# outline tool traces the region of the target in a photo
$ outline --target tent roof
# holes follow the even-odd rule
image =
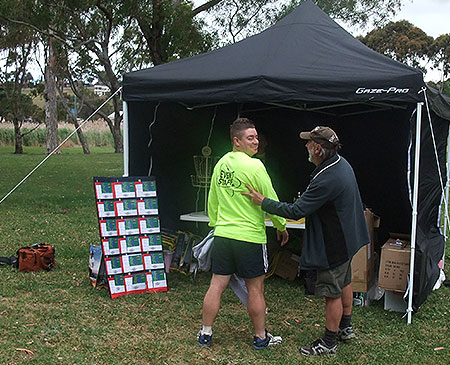
[[[128,101],[158,101],[181,102],[189,104],[202,104],[228,102],[241,102],[292,103],[300,101],[334,102],[347,101],[376,101],[415,102],[423,99],[417,93],[424,85],[422,72],[386,57],[368,48],[341,27],[311,1],[307,0],[292,12],[274,25],[261,33],[236,43],[204,54],[125,74],[123,88],[123,100]]]

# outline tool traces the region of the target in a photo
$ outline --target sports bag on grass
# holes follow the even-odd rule
[[[5,257],[0,257],[0,263],[5,263],[17,268],[21,271],[25,272],[45,270],[49,271],[55,267],[55,248],[50,245],[37,243],[31,246],[25,247],[20,248],[17,252],[17,260],[13,255],[9,258]]]

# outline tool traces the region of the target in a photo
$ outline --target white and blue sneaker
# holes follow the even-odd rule
[[[206,334],[202,334],[201,330],[198,334],[198,345],[201,347],[205,347],[209,348],[211,345],[212,338],[212,334],[210,335]]]

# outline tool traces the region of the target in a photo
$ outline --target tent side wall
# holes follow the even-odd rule
[[[417,240],[415,256],[413,296],[413,310],[417,310],[431,292],[440,274],[439,263],[442,259],[445,247],[445,241],[440,229],[440,204],[444,193],[443,189],[446,185],[447,171],[446,161],[447,153],[447,139],[449,131],[449,122],[431,111],[432,131],[426,109],[424,107],[422,115],[421,142],[419,177],[418,213],[417,220]],[[414,117],[411,130],[415,130]],[[437,158],[439,162],[440,174],[439,174]],[[416,140],[413,132],[412,141]],[[414,159],[413,153],[410,159]]]

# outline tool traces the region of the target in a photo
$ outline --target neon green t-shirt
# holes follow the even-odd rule
[[[245,185],[246,183],[270,199],[278,200],[270,179],[264,165],[260,160],[253,158],[242,152],[229,152],[220,159],[214,169],[212,177],[208,201],[208,213],[210,221],[209,225],[214,228],[216,236],[256,243],[266,243],[266,233],[264,221],[265,213],[260,206],[254,205],[248,197],[240,193],[244,191],[249,192]],[[285,231],[286,219],[274,215],[269,215],[275,228],[281,231]]]

